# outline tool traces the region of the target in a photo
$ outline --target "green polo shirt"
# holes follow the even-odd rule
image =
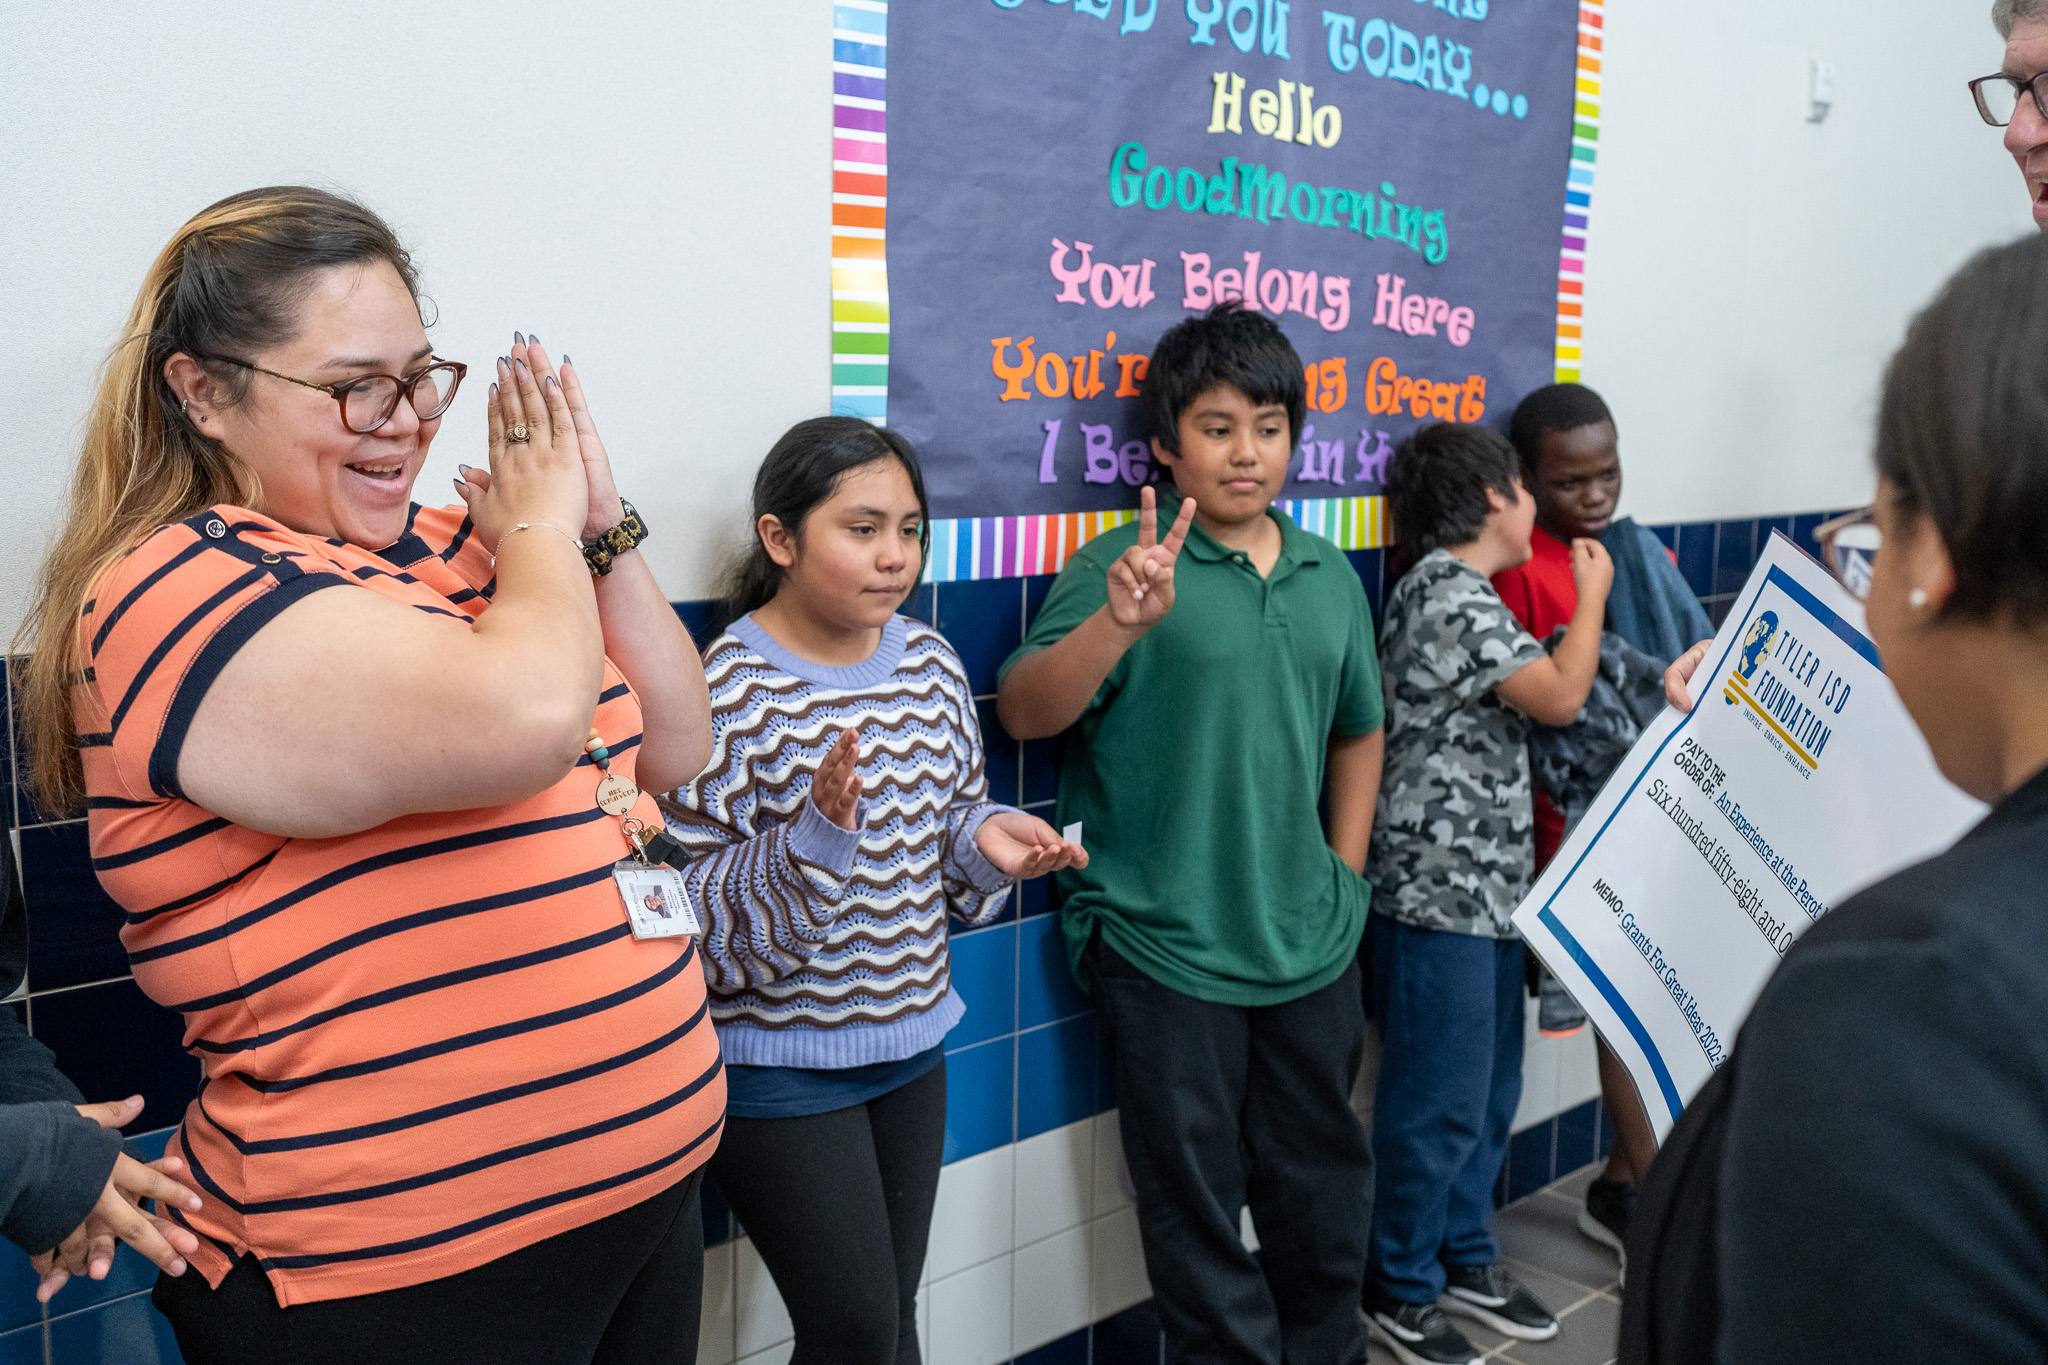
[[[1094,932],[1151,978],[1195,998],[1238,1006],[1273,1005],[1306,995],[1339,977],[1357,952],[1371,888],[1326,845],[1318,811],[1329,739],[1367,733],[1382,726],[1384,704],[1369,607],[1359,577],[1336,547],[1272,511],[1284,541],[1269,576],[1194,525],[1175,568],[1171,611],[1123,656],[1066,737],[1058,796],[1058,824],[1082,821],[1090,865],[1058,873],[1069,956],[1076,969]],[[1002,668],[1056,642],[1107,602],[1106,569],[1138,539],[1135,523],[1106,533],[1081,548],[1059,576],[1023,643]]]

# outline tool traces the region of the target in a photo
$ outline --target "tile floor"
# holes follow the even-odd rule
[[[1462,1316],[1452,1319],[1489,1361],[1509,1365],[1610,1365],[1616,1355],[1620,1297],[1618,1257],[1577,1230],[1576,1221],[1586,1187],[1601,1168],[1596,1162],[1501,1209],[1495,1222],[1504,1258],[1512,1270],[1560,1319],[1561,1332],[1548,1342],[1530,1343],[1505,1338]],[[1394,1356],[1376,1342],[1369,1358],[1372,1365],[1396,1365]]]

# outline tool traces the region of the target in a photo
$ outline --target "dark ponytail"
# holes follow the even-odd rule
[[[749,549],[729,567],[723,582],[723,599],[716,623],[720,630],[772,600],[781,585],[783,570],[768,555],[757,528],[761,516],[772,515],[800,542],[803,523],[813,509],[831,497],[847,472],[893,457],[903,465],[919,505],[921,562],[929,553],[930,514],[922,472],[914,447],[901,434],[849,415],[809,419],[795,425],[779,439],[761,464],[754,483]]]

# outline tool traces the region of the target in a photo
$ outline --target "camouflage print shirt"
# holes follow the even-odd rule
[[[1533,879],[1533,812],[1526,742],[1528,721],[1496,697],[1494,687],[1546,653],[1504,605],[1484,575],[1441,548],[1423,557],[1398,583],[1387,601],[1381,638],[1381,665],[1386,696],[1385,764],[1366,874],[1375,888],[1373,910],[1418,927],[1496,938],[1515,937],[1509,918]]]

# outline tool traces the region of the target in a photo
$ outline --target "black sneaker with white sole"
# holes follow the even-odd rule
[[[1560,1329],[1556,1318],[1531,1292],[1497,1264],[1492,1265],[1446,1266],[1447,1286],[1442,1302],[1448,1310],[1473,1318],[1497,1332],[1523,1340],[1542,1341],[1555,1337]]]
[[[1436,1303],[1412,1303],[1392,1298],[1374,1286],[1368,1286],[1362,1298],[1370,1334],[1390,1348],[1403,1365],[1481,1365],[1481,1354],[1449,1320]]]
[[[1589,1185],[1584,1206],[1577,1219],[1578,1228],[1587,1236],[1616,1252],[1626,1266],[1625,1246],[1626,1228],[1636,1200],[1636,1186],[1632,1183],[1597,1178]]]

